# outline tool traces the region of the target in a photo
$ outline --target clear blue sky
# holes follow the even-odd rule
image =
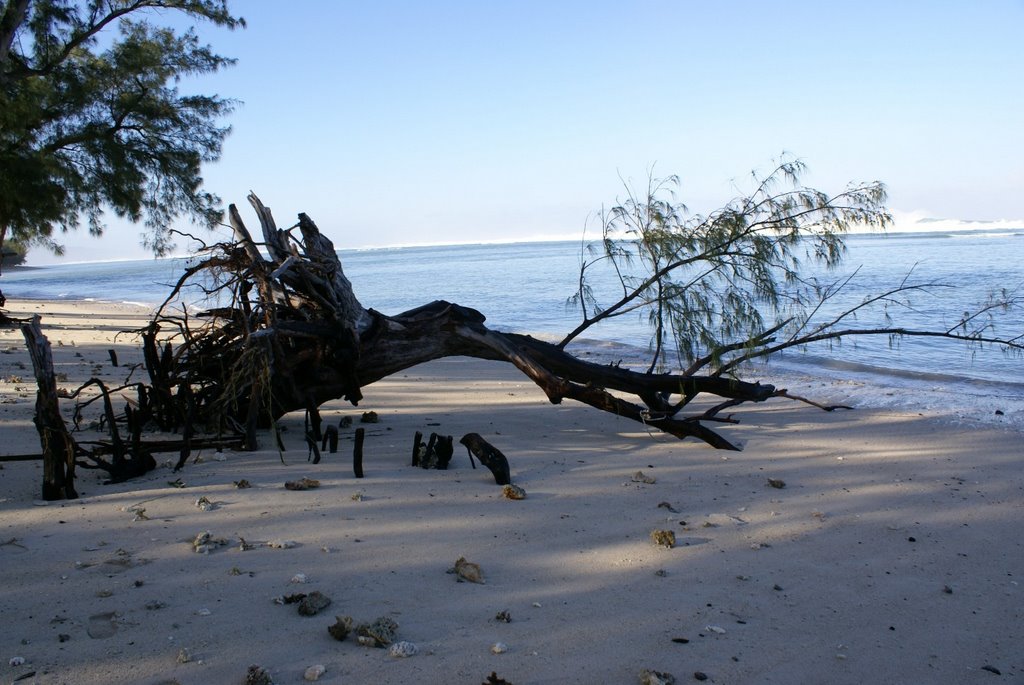
[[[273,209],[280,224],[291,224],[297,212],[306,211],[339,247],[578,236],[590,214],[623,194],[620,177],[642,181],[652,165],[658,175],[678,174],[683,181],[682,199],[693,211],[708,212],[731,199],[752,169],[765,169],[785,150],[809,164],[808,184],[836,193],[850,181],[883,180],[890,188],[890,205],[901,219],[1024,220],[1024,0],[653,1],[427,1],[235,0],[233,10],[247,19],[248,29],[232,32],[202,27],[202,37],[239,64],[215,76],[182,85],[240,100],[221,161],[206,168],[206,187],[251,216],[245,197],[251,188]],[[97,241],[84,235],[67,239],[69,259],[143,255],[133,230],[112,225],[108,236]]]

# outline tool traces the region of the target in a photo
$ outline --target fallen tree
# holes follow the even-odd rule
[[[173,388],[187,388],[201,415],[212,416],[244,432],[252,443],[255,430],[294,410],[308,411],[318,441],[319,405],[339,397],[358,404],[365,386],[417,364],[448,356],[460,355],[511,363],[541,388],[552,403],[573,400],[680,438],[695,438],[719,449],[738,449],[717,427],[738,421],[727,409],[784,397],[832,411],[838,407],[819,404],[769,384],[745,382],[738,375],[745,362],[810,342],[854,336],[939,336],[972,344],[998,344],[1020,351],[1021,338],[995,338],[987,315],[999,308],[1020,306],[1016,299],[990,303],[948,330],[920,331],[896,327],[852,328],[843,324],[864,307],[895,304],[901,296],[939,285],[903,283],[821,322],[814,318],[843,285],[813,283],[801,273],[805,258],[833,267],[843,259],[843,235],[852,223],[886,226],[885,187],[877,183],[853,187],[834,197],[796,185],[801,164],[787,161],[758,182],[756,191],[707,216],[684,217],[684,207],[659,199],[666,184],[652,180],[644,195],[633,194],[603,219],[600,249],[582,262],[576,303],[582,314],[581,324],[557,344],[489,328],[482,313],[451,302],[437,301],[391,316],[361,305],[332,244],[305,213],[289,229],[279,229],[270,210],[253,194],[248,198],[259,220],[261,241],[253,237],[234,204],[228,210],[234,241],[213,246],[184,274],[146,332],[149,341],[161,330],[173,330],[164,365],[149,364],[155,392],[169,398]],[[646,309],[653,328],[652,357],[646,371],[596,364],[574,357],[569,348],[579,335],[607,319]],[[168,306],[187,285],[206,275],[203,289],[217,304],[193,319]],[[611,266],[621,287],[618,300],[601,307],[587,277],[597,263]],[[670,347],[686,362],[673,371],[666,361]],[[689,412],[694,399],[713,397],[712,406]],[[775,192],[778,182],[791,182],[793,189]],[[765,313],[786,314],[769,320]]]
[[[248,197],[260,224],[259,238],[253,237],[234,204],[228,210],[234,239],[201,249],[141,334],[149,383],[133,385],[138,401],[116,417],[102,388],[112,440],[101,447],[115,458],[111,465],[90,457],[115,475],[130,476],[150,468],[153,460],[140,432],[146,424],[181,432],[179,469],[192,449],[211,440],[233,442],[254,450],[257,432],[291,411],[305,411],[311,451],[322,438],[319,406],[339,398],[358,405],[364,387],[423,362],[458,355],[511,363],[541,388],[552,403],[573,400],[679,438],[694,438],[718,449],[739,449],[720,429],[739,420],[728,409],[781,397],[830,411],[840,407],[817,403],[770,384],[743,381],[744,364],[796,346],[854,336],[938,337],[971,345],[999,345],[1019,353],[1024,347],[1021,337],[998,337],[993,329],[995,312],[1021,307],[1018,297],[1000,297],[961,317],[954,326],[938,330],[847,326],[847,322],[867,308],[904,306],[907,296],[942,284],[905,281],[827,316],[828,306],[849,280],[821,281],[805,275],[808,261],[827,269],[840,263],[844,252],[843,235],[852,224],[887,225],[884,187],[877,183],[854,186],[834,197],[798,185],[799,163],[786,161],[757,183],[754,192],[709,215],[689,216],[684,207],[662,198],[675,180],[654,180],[601,217],[601,237],[581,260],[578,290],[572,301],[581,314],[581,323],[556,344],[488,327],[483,313],[439,299],[398,314],[386,314],[360,304],[333,245],[305,213],[289,228],[279,229],[269,208],[254,195]],[[612,318],[646,312],[652,333],[650,362],[639,370],[590,362],[571,354],[578,336]],[[603,267],[605,287],[595,287],[593,273]],[[199,301],[207,308],[199,313],[180,303]],[[117,423],[124,422],[131,440],[119,439]],[[608,274],[616,284],[609,299]],[[781,181],[793,187],[775,191]]]

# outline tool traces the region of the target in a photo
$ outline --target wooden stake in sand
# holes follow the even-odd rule
[[[354,473],[356,478],[363,478],[362,460],[363,456],[362,452],[365,433],[365,429],[359,427],[355,432],[353,463]]]

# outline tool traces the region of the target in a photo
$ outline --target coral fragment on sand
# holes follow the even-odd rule
[[[398,629],[398,624],[392,619],[388,617],[380,617],[370,624],[362,624],[356,628],[357,640],[361,645],[372,647],[383,648],[389,645],[393,642]]]
[[[344,641],[349,634],[353,629],[353,619],[349,616],[336,616],[336,622],[327,628],[329,633],[335,640]]]
[[[257,665],[251,665],[248,669],[245,680],[245,685],[274,685],[272,678],[267,670]]]
[[[223,538],[213,538],[211,531],[203,531],[196,535],[192,542],[194,552],[202,554],[206,554],[210,551],[218,547],[227,545],[228,541]]]
[[[455,573],[459,582],[466,581],[479,584],[485,583],[480,565],[467,561],[464,557],[460,557],[455,563],[453,568],[449,570],[449,573]]]
[[[525,499],[527,495],[525,490],[519,486],[512,484],[507,484],[503,486],[502,494],[506,498],[512,500],[520,500]]]
[[[650,532],[650,538],[654,544],[660,546],[668,548],[673,548],[676,544],[676,540],[674,531],[668,530],[655,530]]]
[[[640,685],[673,685],[677,682],[673,674],[644,669],[640,671],[639,678]]]
[[[331,599],[319,591],[313,591],[300,600],[298,604],[298,614],[305,616],[314,616],[331,604]]]
[[[400,641],[391,645],[389,649],[389,656],[397,658],[406,658],[418,654],[418,647],[414,643],[407,641]]]
[[[646,484],[655,484],[657,479],[654,477],[648,476],[641,471],[637,471],[632,475],[631,480],[634,482]]]

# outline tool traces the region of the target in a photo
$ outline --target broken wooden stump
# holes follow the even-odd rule
[[[329,426],[324,431],[321,447],[321,451],[328,450],[332,454],[336,453],[337,451],[339,436],[337,427]]]
[[[469,433],[460,438],[460,443],[466,446],[470,456],[471,465],[476,468],[473,458],[473,454],[491,471],[494,476],[496,484],[501,485],[511,484],[509,465],[507,459],[499,450],[489,443],[477,433]]]
[[[364,478],[362,463],[363,455],[363,445],[365,434],[365,429],[359,427],[355,432],[353,463],[354,474],[356,478]]]
[[[29,323],[21,325],[21,329],[29,351],[37,384],[37,392],[34,422],[40,437],[43,460],[43,475],[42,500],[76,499],[78,495],[74,487],[75,461],[77,446],[60,413],[51,347],[41,328],[40,317],[36,314]]]
[[[426,444],[422,443],[422,434],[417,431],[414,442],[413,465],[426,469],[447,470],[454,451],[452,436],[443,436],[436,433],[431,433],[429,440]]]
[[[419,465],[421,456],[420,452],[422,448],[425,455],[425,446],[422,441],[422,432],[417,431],[414,436],[411,465],[415,467]]]

